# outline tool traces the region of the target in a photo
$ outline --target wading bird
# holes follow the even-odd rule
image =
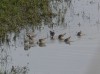
[[[63,41],[67,44],[70,44],[70,40],[71,36],[67,38]]]
[[[50,31],[50,35],[51,39],[54,39],[55,32],[54,31]]]
[[[62,34],[61,33],[58,37],[59,40],[64,40],[64,36],[66,33]]]
[[[81,37],[82,35],[86,35],[81,32],[83,31],[79,31],[77,34],[78,37]]]

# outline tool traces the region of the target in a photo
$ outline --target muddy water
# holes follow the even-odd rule
[[[50,3],[52,4],[51,6],[54,13],[58,13],[59,14],[55,17],[52,17],[52,22],[49,24],[48,25],[43,22],[42,21],[42,25],[39,30],[35,29],[35,33],[36,35],[35,40],[36,42],[41,38],[47,38],[45,46],[41,47],[36,43],[35,43],[36,44],[27,50],[24,49],[24,37],[27,31],[31,32],[32,29],[30,28],[26,30],[24,29],[20,32],[19,36],[16,37],[16,41],[14,41],[13,36],[14,38],[14,33],[12,33],[9,37],[11,41],[10,40],[9,45],[5,43],[5,44],[1,46],[1,52],[2,52],[0,57],[4,59],[1,61],[0,62],[1,63],[0,67],[2,70],[6,70],[6,72],[9,72],[13,65],[16,69],[18,67],[23,68],[24,66],[27,67],[28,74],[92,74],[90,73],[94,74],[96,70],[97,73],[95,74],[99,74],[100,73],[99,68],[100,70],[99,62],[98,62],[100,58],[97,56],[99,56],[100,42],[100,19],[99,20],[100,14],[100,9],[99,11],[100,5],[99,6],[100,2],[99,0],[72,0],[71,4],[70,5],[64,1],[63,0],[61,1],[54,1]],[[59,34],[64,34],[62,33],[66,33],[65,38],[71,36],[71,41],[70,45],[58,40],[57,37]],[[54,30],[55,32],[55,36],[56,38],[53,40],[50,39],[49,31],[51,30]],[[84,35],[80,38],[79,38],[75,35],[81,30]],[[18,73],[21,74],[23,73]]]

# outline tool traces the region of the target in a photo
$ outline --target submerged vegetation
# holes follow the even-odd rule
[[[19,31],[19,30],[27,25],[33,25],[33,26],[41,22],[42,19],[47,20],[45,19],[49,18],[52,14],[51,10],[49,6],[49,1],[47,0],[0,0],[0,37],[6,36],[4,35],[8,32],[12,32],[12,31],[16,32]]]

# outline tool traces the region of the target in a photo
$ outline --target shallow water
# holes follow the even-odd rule
[[[68,5],[64,2],[60,3],[61,2],[55,3],[55,1],[53,6],[52,4],[52,6],[53,12],[58,13],[60,8],[60,15],[56,17],[52,18],[52,22],[57,25],[52,26],[54,27],[53,28],[49,28],[48,26],[43,23],[42,24],[41,30],[35,30],[36,36],[36,41],[40,38],[47,38],[46,41],[46,46],[44,47],[39,47],[36,43],[35,46],[25,51],[24,48],[24,37],[26,30],[22,30],[18,37],[16,38],[16,42],[14,42],[12,37],[15,35],[12,32],[10,39],[11,37],[11,41],[8,46],[5,44],[1,46],[2,50],[4,47],[5,51],[0,55],[3,55],[2,58],[6,58],[3,56],[8,56],[7,61],[3,61],[4,65],[0,65],[0,69],[1,68],[4,70],[10,71],[12,65],[15,66],[21,66],[19,67],[27,66],[29,70],[28,73],[29,74],[94,74],[94,73],[98,74],[100,73],[99,68],[100,70],[99,62],[98,62],[100,58],[99,59],[100,40],[100,24],[99,20],[100,15],[99,10],[100,6],[99,5],[100,1],[98,0],[72,0],[70,7],[67,7]],[[60,42],[57,38],[54,40],[50,40],[49,33],[50,30],[54,30],[56,34],[56,38],[59,34],[66,33],[65,38],[71,36],[71,41],[70,45],[63,42]],[[80,30],[85,34],[80,38],[79,39],[76,35]],[[64,20],[62,23],[62,18],[64,18]],[[54,9],[54,5],[55,6],[56,9]],[[67,12],[66,10],[66,6],[67,8]],[[61,24],[63,25],[60,25]]]

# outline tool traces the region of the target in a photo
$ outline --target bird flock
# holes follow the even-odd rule
[[[24,39],[24,48],[25,50],[30,49],[28,48],[35,46],[33,45],[37,44],[41,47],[45,46],[46,44],[46,39],[48,38],[42,38],[37,40],[39,41],[35,42],[36,40],[35,41],[36,34],[35,36],[34,32],[32,33],[28,33]],[[64,33],[59,35],[58,34],[57,39],[66,43],[66,44],[70,44],[71,40],[70,41],[71,37],[72,36],[70,36],[66,38],[63,37],[67,34],[65,33]],[[51,40],[55,40],[55,34],[54,30],[49,32],[50,38]],[[82,36],[82,32],[80,31],[78,32],[77,33],[77,37],[81,37]]]

